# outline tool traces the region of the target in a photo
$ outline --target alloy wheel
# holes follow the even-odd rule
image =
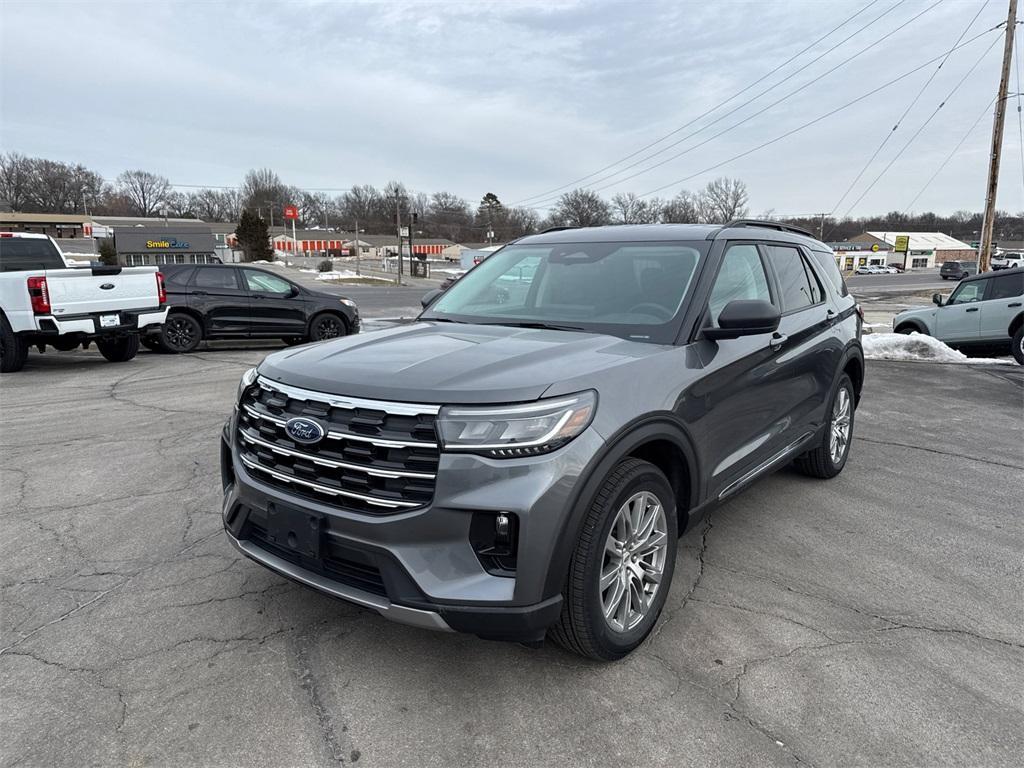
[[[600,591],[603,615],[610,628],[618,632],[626,632],[636,627],[648,613],[661,582],[667,558],[668,542],[666,515],[663,505],[653,493],[642,491],[633,495],[619,508],[606,540],[600,575]]]
[[[196,342],[196,330],[194,324],[185,318],[179,317],[173,317],[166,322],[164,329],[164,337],[167,343],[172,349],[179,350],[189,349]]]
[[[851,409],[852,403],[849,391],[846,387],[841,387],[837,393],[832,413],[830,444],[830,456],[833,464],[838,466],[842,460],[849,442],[851,429]]]
[[[314,335],[316,340],[324,340],[332,338],[336,338],[343,335],[340,321],[333,317],[324,317],[318,321]]]

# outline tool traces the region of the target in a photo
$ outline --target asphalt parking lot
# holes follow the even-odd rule
[[[243,370],[263,357],[267,348],[203,352],[177,358],[143,353],[130,363],[111,366],[93,351],[30,357],[30,365],[0,382],[0,500],[3,622],[0,640],[0,764],[7,766],[157,765],[254,766],[359,764],[368,766],[557,765],[1019,765],[1024,749],[1024,536],[1020,501],[1024,487],[1024,379],[1020,367],[870,363],[851,461],[839,479],[823,483],[784,470],[737,497],[680,540],[675,582],[660,627],[642,649],[620,664],[597,665],[548,646],[537,650],[408,628],[294,585],[235,554],[221,533],[217,437]]]

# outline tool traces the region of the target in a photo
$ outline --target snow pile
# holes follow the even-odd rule
[[[318,273],[316,279],[322,281],[327,281],[348,278],[359,277],[355,272],[348,270],[333,270],[328,272],[322,272]]]
[[[971,358],[958,351],[951,348],[934,337],[917,333],[906,334],[886,333],[874,333],[862,336],[862,344],[865,356],[869,359],[950,363],[991,364],[1005,364],[1013,362],[1011,359]]]
[[[318,274],[318,270],[314,269],[306,268],[300,268],[297,270],[301,273],[314,274]]]

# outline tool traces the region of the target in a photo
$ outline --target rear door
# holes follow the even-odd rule
[[[251,335],[277,337],[304,336],[306,329],[306,302],[298,289],[291,283],[283,278],[271,273],[255,269],[241,268],[244,285],[249,295],[251,317]]]
[[[224,336],[248,336],[251,319],[248,292],[242,289],[237,268],[225,266],[197,266],[189,288],[189,306],[204,315],[207,333]]]
[[[936,311],[936,337],[945,342],[976,341],[979,337],[981,325],[981,307],[988,280],[980,279],[962,283],[953,291],[948,302]]]
[[[1011,322],[1022,310],[1024,302],[1024,272],[996,275],[986,280],[987,288],[980,306],[980,327],[979,336],[981,340],[1004,340],[1008,338],[1008,330]]]

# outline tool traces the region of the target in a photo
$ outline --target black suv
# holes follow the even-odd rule
[[[237,338],[279,338],[289,343],[324,340],[358,332],[360,321],[356,303],[345,297],[303,287],[273,272],[248,265],[168,265],[159,267],[165,278],[169,314],[160,332],[143,338],[142,343],[150,349],[177,353],[193,351],[202,340]]]
[[[726,226],[688,225],[621,226],[553,231],[520,239],[496,252],[430,302],[416,323],[271,355],[243,376],[222,443],[223,520],[231,541],[244,555],[294,580],[417,626],[474,633],[487,638],[538,642],[547,634],[570,649],[599,659],[620,658],[644,640],[658,618],[671,584],[679,533],[758,478],[788,463],[814,478],[833,478],[847,462],[864,371],[860,315],[828,247],[800,229],[739,220]]]

